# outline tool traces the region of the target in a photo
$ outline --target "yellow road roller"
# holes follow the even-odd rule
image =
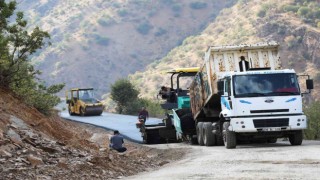
[[[94,89],[92,88],[75,88],[68,91],[66,91],[66,102],[68,105],[68,111],[70,115],[75,115],[86,116],[93,115],[91,116],[97,115],[101,115],[103,111],[104,107],[102,103],[94,97]]]

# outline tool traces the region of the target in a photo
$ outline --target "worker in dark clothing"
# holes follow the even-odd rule
[[[138,115],[138,119],[143,119],[144,123],[147,121],[145,120],[149,118],[149,116],[148,112],[145,107],[142,107],[142,108]]]
[[[159,90],[159,95],[161,95],[162,99],[168,99],[170,96],[170,88],[168,87],[162,86],[160,92]]]
[[[245,60],[245,58],[246,57],[242,56],[241,55],[239,64],[240,72],[243,72],[245,68],[246,72],[249,68],[249,62]]]
[[[115,129],[114,134],[110,139],[110,143],[109,147],[111,147],[113,149],[117,150],[119,152],[124,152],[128,149],[122,146],[124,142],[123,139],[123,138],[120,134],[118,130],[116,130]]]

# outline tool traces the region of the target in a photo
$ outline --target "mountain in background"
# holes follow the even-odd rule
[[[311,96],[307,95],[305,99],[307,103],[314,100],[319,100],[320,94],[319,90],[320,76],[319,67],[320,69],[320,8],[319,1],[297,0],[296,1],[290,0],[283,1],[277,0],[241,0],[233,6],[225,9],[199,34],[186,38],[181,45],[173,49],[162,59],[156,60],[147,67],[145,71],[137,72],[129,77],[140,88],[141,96],[151,98],[156,98],[156,95],[162,85],[170,85],[170,77],[162,72],[175,68],[184,67],[193,67],[202,66],[204,54],[208,46],[213,46],[237,44],[247,44],[272,41],[277,41],[280,45],[280,56],[283,68],[295,69],[298,74],[308,73],[315,81],[315,87]],[[306,84],[303,78],[301,85]]]
[[[120,78],[124,78],[128,75],[137,71],[143,71],[147,65],[162,58],[173,48],[181,44],[183,40],[189,36],[200,33],[219,14],[220,10],[233,5],[237,0],[228,0],[224,1],[214,0],[207,1],[203,0],[189,0],[185,1],[173,0],[120,0],[114,1],[94,0],[70,0],[66,1],[62,0],[21,0],[18,6],[19,10],[24,11],[31,27],[38,26],[44,30],[48,31],[51,35],[52,46],[36,53],[31,61],[43,72],[40,78],[45,80],[49,84],[66,82],[66,89],[77,87],[92,87],[98,90],[98,96],[108,92],[110,84]]]
[[[41,77],[50,84],[65,82],[67,88],[76,87],[95,87],[100,95],[108,92],[110,84],[116,80],[133,73],[130,77],[140,90],[142,96],[151,98],[155,97],[160,86],[168,84],[169,78],[162,72],[178,67],[186,67],[201,66],[204,53],[208,46],[215,45],[244,44],[271,41],[277,41],[280,45],[280,55],[284,68],[293,68],[299,73],[308,73],[315,81],[315,89],[311,98],[306,97],[307,101],[318,100],[320,95],[318,91],[320,79],[319,66],[320,48],[320,1],[302,0],[238,0],[220,1],[190,0],[186,1],[170,0],[138,0],[98,1],[83,0],[73,1],[51,0],[34,1],[30,0],[21,0],[19,7],[24,10],[32,26],[38,25],[52,35],[52,46],[36,54],[32,60],[43,73]]]

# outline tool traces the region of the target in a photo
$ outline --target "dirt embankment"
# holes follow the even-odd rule
[[[154,149],[126,141],[127,152],[122,154],[116,152],[108,149],[110,132],[91,126],[65,121],[54,115],[48,118],[41,114],[35,109],[27,106],[11,95],[10,92],[0,90],[0,179],[112,179],[132,175],[142,171],[150,170],[161,166],[179,158],[183,155],[183,151],[179,151]]]

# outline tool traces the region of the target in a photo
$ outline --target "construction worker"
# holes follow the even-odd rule
[[[246,59],[245,61],[245,58],[246,57],[242,56],[241,55],[239,64],[240,72],[247,71],[249,68],[249,63]]]
[[[110,139],[110,143],[109,147],[118,151],[119,152],[124,152],[128,149],[122,146],[124,142],[123,138],[120,134],[118,130],[116,130],[115,129],[114,134]]]
[[[148,112],[145,107],[142,107],[142,108],[138,115],[138,119],[143,119],[144,123],[147,121],[145,120],[149,118],[149,116]]]

